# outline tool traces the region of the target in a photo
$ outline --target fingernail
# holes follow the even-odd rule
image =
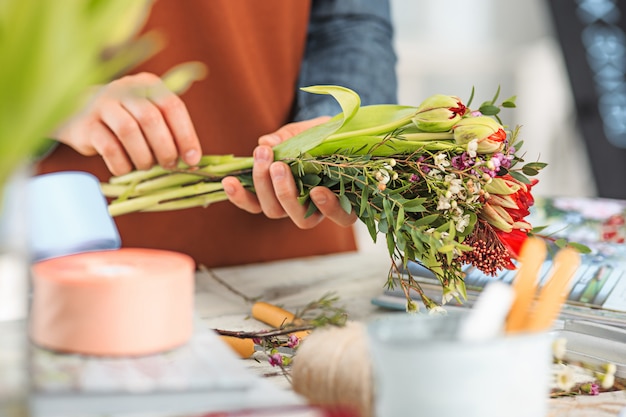
[[[285,166],[281,164],[272,164],[270,168],[270,172],[272,179],[282,179],[286,174]]]
[[[327,199],[325,195],[321,194],[314,199],[314,203],[318,206],[324,205],[327,201]]]
[[[200,161],[200,157],[198,151],[193,149],[188,151],[187,151],[185,155],[185,160],[188,164],[192,165],[196,165]]]
[[[228,195],[233,195],[235,191],[234,187],[228,184],[223,184],[223,188],[225,193]]]
[[[254,151],[254,157],[255,161],[257,161],[266,162],[270,160],[270,154],[267,148],[262,146],[258,146]]]
[[[268,134],[261,136],[259,139],[259,143],[262,144],[270,146],[274,146],[280,143],[281,139],[278,135],[274,134]]]

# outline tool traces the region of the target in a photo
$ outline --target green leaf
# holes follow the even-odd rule
[[[315,205],[312,201],[310,201],[305,214],[305,218],[307,218],[309,217],[318,211],[317,207]]]
[[[538,171],[544,168],[548,165],[547,163],[539,162],[530,162],[523,166]]]
[[[324,85],[301,88],[304,91],[316,94],[327,94],[333,96],[337,101],[342,109],[342,113],[337,115],[327,122],[308,129],[277,145],[273,148],[275,160],[281,160],[295,158],[302,154],[307,152],[321,143],[329,136],[338,130],[355,115],[359,108],[360,104],[360,98],[356,92],[344,87],[328,85]]]
[[[532,168],[528,166],[524,166],[523,168],[522,166],[522,171],[525,175],[529,176],[533,176],[538,175],[539,172],[535,169]]]
[[[406,212],[422,212],[426,211],[425,206],[424,208],[423,203],[427,200],[424,198],[418,198],[420,197],[409,200],[407,200],[402,204]]]
[[[469,98],[466,103],[466,106],[469,107],[470,107],[474,97],[475,92],[475,88],[476,87],[472,86],[471,93]]]
[[[386,219],[381,219],[378,223],[378,228],[379,232],[384,233],[388,233],[389,229],[388,223]]]
[[[479,109],[479,110],[483,115],[490,116],[496,115],[500,112],[500,108],[498,106],[487,104],[483,104]]]
[[[368,206],[369,187],[363,187],[360,201],[360,205],[359,216],[365,211]]]
[[[310,174],[306,174],[300,178],[303,184],[305,184],[309,186],[317,186],[322,181],[320,177],[318,175]]]
[[[494,104],[497,100],[499,96],[501,89],[501,88],[499,85],[498,87],[491,102],[491,104]]]
[[[349,214],[352,212],[352,205],[350,201],[346,195],[345,194],[341,194],[340,196],[339,194],[339,199],[340,205],[345,212]]]
[[[391,256],[394,254],[396,246],[393,234],[391,233],[387,233],[386,235],[386,239],[388,251]]]
[[[572,247],[578,251],[583,254],[587,254],[591,253],[591,249],[587,246],[576,242],[570,242],[569,241],[568,246]]]
[[[530,231],[534,234],[539,233],[547,228],[549,226],[536,226]]]
[[[559,238],[554,241],[554,243],[557,247],[562,248],[566,247],[568,245],[568,241],[567,240],[563,238]]]
[[[514,108],[516,107],[516,103],[515,102],[517,97],[515,96],[513,96],[509,98],[502,102],[502,107],[509,108]]]
[[[397,234],[399,232],[401,228],[405,221],[404,210],[403,206],[400,206],[398,210],[398,211],[395,228]]]
[[[412,223],[416,226],[424,226],[429,225],[435,221],[439,218],[439,214],[432,214],[423,217],[419,219]]]
[[[396,105],[388,104],[361,106],[355,115],[348,121],[334,134],[328,139],[331,140],[349,137],[366,136],[374,136],[387,133],[410,123],[412,118],[416,112],[416,108],[411,106]]]
[[[531,182],[526,176],[521,173],[517,171],[510,171],[509,173],[512,177],[521,182],[525,184],[531,184]]]

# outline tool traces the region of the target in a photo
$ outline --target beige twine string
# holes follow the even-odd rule
[[[369,417],[373,415],[372,406],[373,402],[372,375],[370,356],[366,340],[366,330],[364,324],[356,322],[349,322],[343,327],[332,327],[316,330],[302,342],[292,366],[292,380],[294,390],[305,397],[311,404],[325,406],[354,409],[362,417]]]

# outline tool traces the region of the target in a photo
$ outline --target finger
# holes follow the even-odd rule
[[[254,151],[253,181],[256,194],[263,212],[268,217],[274,219],[286,217],[287,214],[276,197],[272,181],[269,170],[273,160],[273,153],[270,147],[266,146],[258,146]]]
[[[353,209],[349,214],[341,206],[337,197],[332,191],[324,187],[314,187],[310,192],[311,199],[321,213],[328,219],[341,226],[347,227],[355,223],[358,218]]]
[[[261,136],[258,141],[259,145],[274,146],[310,128],[325,122],[331,118],[328,116],[321,116],[316,118],[304,121],[291,123],[283,126],[276,131],[272,133]]]
[[[139,169],[148,169],[156,163],[150,148],[138,123],[134,118],[121,104],[112,102],[112,103],[103,105],[103,109],[101,113],[101,118],[104,123],[113,133],[117,138],[130,158],[131,162]]]
[[[168,126],[176,146],[178,154],[188,165],[197,165],[200,161],[202,154],[201,145],[190,116],[184,103],[177,95],[168,90],[149,98],[156,104],[160,110],[164,119]]]
[[[261,213],[262,211],[259,201],[255,194],[245,189],[238,179],[234,177],[226,177],[222,179],[222,184],[225,192],[230,202],[239,208],[248,212],[255,214]]]
[[[297,226],[302,229],[308,229],[313,227],[320,223],[323,219],[323,215],[317,212],[306,218],[307,206],[301,204],[298,200],[299,193],[292,175],[289,166],[281,162],[275,162],[270,167],[270,173],[272,180],[275,194],[281,206],[286,213]]]
[[[160,165],[169,169],[175,168],[178,157],[178,150],[175,143],[169,128],[159,108],[151,101],[140,97],[122,100],[122,105],[132,116],[137,123],[152,153]]]
[[[89,141],[91,142],[95,150],[103,159],[110,172],[114,175],[122,175],[132,171],[133,166],[122,145],[110,129],[102,123],[95,123],[90,126],[88,134],[90,137]]]

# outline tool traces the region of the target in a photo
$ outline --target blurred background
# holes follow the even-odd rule
[[[396,44],[398,56],[399,98],[401,103],[415,105],[429,95],[439,93],[456,95],[467,101],[474,86],[476,92],[473,105],[491,99],[500,85],[502,99],[517,95],[517,109],[504,109],[501,115],[504,123],[522,126],[521,134],[526,152],[525,158],[527,162],[539,160],[550,164],[539,176],[540,181],[534,190],[534,195],[563,196],[591,196],[618,197],[626,193],[625,175],[618,179],[617,183],[598,191],[594,178],[592,162],[585,145],[584,135],[576,121],[576,106],[568,75],[568,67],[560,43],[559,32],[555,26],[551,6],[566,7],[571,19],[584,19],[580,9],[600,11],[605,17],[615,8],[618,0],[535,0],[513,1],[489,0],[392,0],[392,12],[396,27]],[[574,43],[580,43],[582,26],[578,30],[568,35]],[[613,19],[620,19],[619,11],[613,10]],[[565,26],[577,28],[576,24],[565,22]],[[587,12],[587,24],[594,23]]]

